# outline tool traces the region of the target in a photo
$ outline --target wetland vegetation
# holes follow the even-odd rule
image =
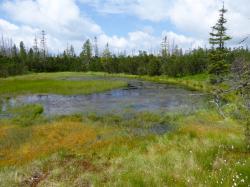
[[[38,74],[35,76],[33,75],[13,77],[11,78],[1,79],[0,82],[2,88],[0,91],[0,95],[10,96],[29,94],[48,94],[46,93],[55,94],[72,95],[83,94],[87,94],[96,93],[113,89],[126,86],[126,83],[121,81],[109,81],[109,82],[102,80],[94,81],[96,80],[86,81],[72,81],[62,80],[54,78],[50,78],[50,76],[46,77],[46,74]]]
[[[89,113],[81,113],[64,116],[60,115],[52,116],[44,115],[43,104],[26,104],[16,107],[9,108],[12,118],[1,118],[0,145],[0,168],[0,183],[4,186],[34,185],[45,186],[51,186],[55,185],[62,186],[103,186],[162,186],[166,185],[189,186],[197,186],[201,185],[210,186],[227,186],[235,184],[246,187],[249,182],[249,172],[250,165],[249,154],[246,150],[246,144],[244,132],[245,127],[241,121],[232,116],[238,113],[233,109],[235,105],[231,102],[224,106],[223,110],[227,117],[225,118],[218,113],[217,109],[213,104],[209,104],[211,98],[207,98],[207,103],[200,108],[186,112],[166,111],[161,113],[144,111],[103,114]],[[1,82],[12,80],[27,80],[36,82],[37,80],[54,80],[70,82],[71,87],[80,82],[84,82],[83,86],[95,80],[95,82],[114,87],[107,87],[109,89],[127,85],[127,81],[139,77],[122,75],[109,75],[101,73],[51,73],[47,74],[32,74],[25,76],[11,77],[7,79],[1,79]],[[210,87],[208,76],[204,75],[199,75],[178,79],[163,77],[140,77],[142,79],[163,82],[180,83],[184,86],[194,89],[195,84],[202,92],[204,87]],[[22,87],[12,97],[18,97],[27,87]],[[63,92],[57,94],[68,94],[72,88],[64,88]],[[38,94],[43,90],[48,90],[39,86]],[[35,91],[25,93],[33,95]],[[120,82],[122,76],[129,79],[124,79]],[[112,79],[116,84],[110,84]],[[7,94],[6,89],[3,95]],[[198,87],[200,83],[203,87]],[[168,86],[164,89],[172,88]],[[84,91],[80,93],[90,93]],[[52,94],[54,90],[50,90]]]

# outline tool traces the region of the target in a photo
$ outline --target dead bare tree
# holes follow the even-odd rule
[[[236,58],[232,65],[233,81],[233,83],[231,87],[231,90],[236,91],[241,98],[240,106],[242,111],[242,117],[246,122],[246,128],[245,133],[246,137],[246,141],[249,152],[250,150],[250,61],[249,61],[243,57],[240,57]]]
[[[40,44],[41,54],[42,58],[45,58],[47,55],[47,49],[46,36],[46,32],[43,30],[42,29],[41,35],[41,39]]]

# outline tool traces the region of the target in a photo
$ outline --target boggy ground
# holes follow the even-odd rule
[[[113,115],[98,116],[94,115],[77,115],[56,117],[52,119],[44,116],[42,107],[38,105],[25,106],[21,108],[13,109],[14,117],[10,119],[2,119],[0,127],[0,186],[132,186],[250,186],[250,154],[246,150],[244,131],[244,122],[235,120],[232,115],[238,115],[230,111],[234,104],[229,104],[224,109],[227,118],[222,117],[213,106],[205,108],[187,115],[173,113],[159,114],[143,112],[129,116]],[[159,134],[151,131],[152,127],[159,124],[166,125],[170,131]],[[189,80],[176,80],[185,83],[193,84],[192,78],[185,78]],[[206,78],[194,81],[196,85],[204,83]],[[54,78],[59,75],[51,74]],[[160,78],[166,81],[168,78]]]

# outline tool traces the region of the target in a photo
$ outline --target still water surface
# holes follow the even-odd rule
[[[207,97],[198,92],[189,90],[176,86],[136,80],[126,80],[128,83],[128,87],[95,94],[85,95],[73,95],[69,96],[49,94],[39,95],[41,94],[20,96],[4,101],[2,107],[2,112],[8,108],[25,104],[39,104],[43,105],[45,115],[65,115],[79,113],[87,114],[91,113],[102,114],[115,114],[125,112],[141,112],[145,111],[152,112],[180,112],[185,113],[193,111],[203,107],[207,100]],[[75,81],[84,81],[76,78]]]

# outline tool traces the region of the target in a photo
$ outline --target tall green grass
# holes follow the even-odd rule
[[[26,79],[20,80],[21,79],[13,80],[2,80],[1,78],[0,83],[0,95],[11,96],[9,95],[30,94],[44,94],[48,93],[55,94],[63,94],[67,95],[74,94],[88,94],[95,93],[117,88],[124,87],[127,85],[125,82],[119,81],[111,81],[99,80],[93,81],[95,80],[87,81],[74,81],[52,80],[54,79],[48,80],[24,80]]]

